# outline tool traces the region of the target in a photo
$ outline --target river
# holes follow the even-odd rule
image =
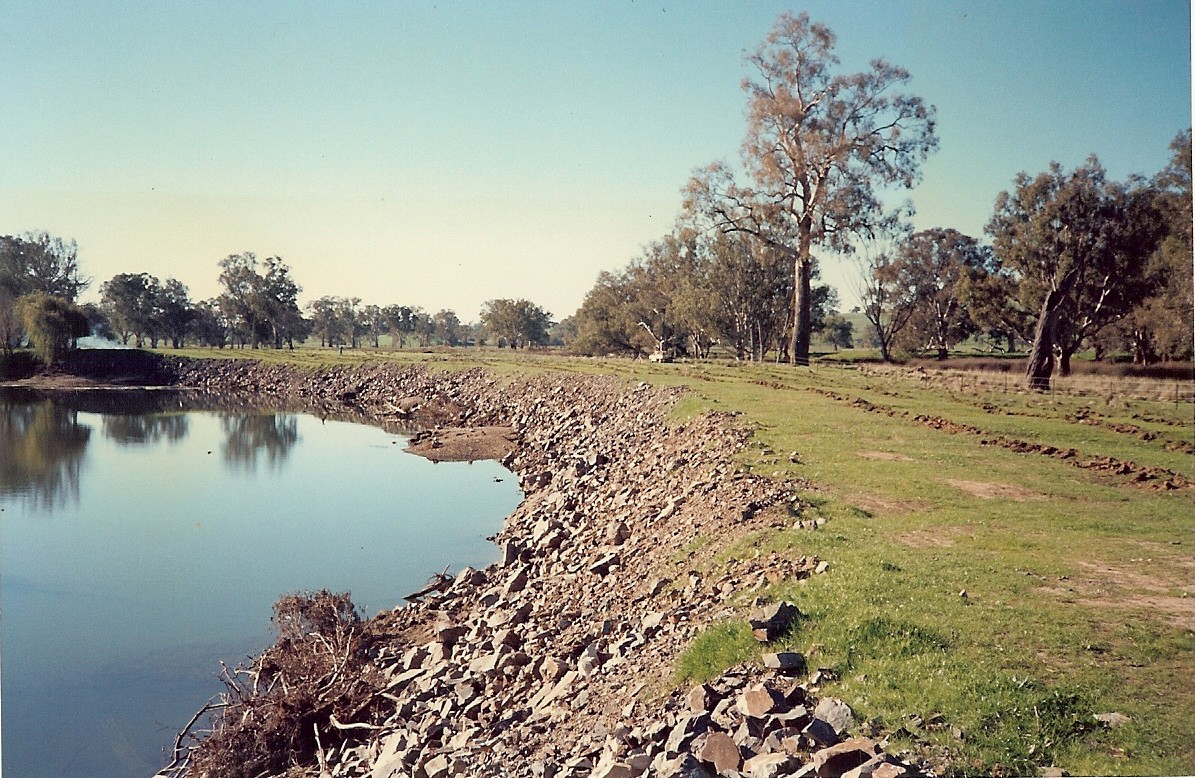
[[[215,401],[162,391],[100,390],[46,393],[0,388],[0,752],[5,774],[27,778],[148,776],[160,768],[175,735],[203,703],[221,690],[219,661],[232,665],[273,642],[269,622],[272,604],[283,594],[308,590],[349,591],[365,616],[390,608],[444,567],[484,566],[497,556],[488,540],[521,499],[515,477],[495,462],[435,464],[403,452],[405,437],[376,427],[304,413],[225,407]]]

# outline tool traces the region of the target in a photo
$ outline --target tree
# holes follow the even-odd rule
[[[908,324],[900,336],[912,352],[927,348],[936,351],[938,359],[946,359],[950,346],[965,339],[973,332],[973,326],[960,295],[960,287],[972,272],[991,267],[990,250],[975,239],[952,229],[935,228],[913,234],[901,244],[896,261],[902,266],[903,293],[912,309]]]
[[[1038,313],[1026,375],[1031,389],[1048,389],[1056,360],[1062,376],[1069,374],[1071,356],[1085,340],[1128,313],[1145,294],[1145,262],[1161,241],[1160,219],[1147,191],[1110,181],[1094,154],[1085,164],[1068,173],[1057,163],[1051,163],[1048,171],[1031,178],[1023,171],[1015,180],[1015,190],[998,195],[995,212],[987,227],[1000,261],[1017,274],[1020,303]]]
[[[686,188],[686,207],[708,214],[722,230],[748,233],[785,254],[794,266],[793,321],[788,358],[794,364],[807,365],[812,327],[813,246],[849,251],[851,234],[866,234],[889,219],[876,193],[877,186],[911,188],[919,178],[920,164],[937,145],[933,109],[916,96],[895,91],[910,80],[908,72],[881,59],[873,60],[867,72],[836,75],[835,36],[826,26],[811,22],[808,16],[783,13],[764,43],[748,59],[757,74],[743,82],[749,98],[747,135],[742,148],[742,158],[750,183],[739,183],[727,165],[718,162],[698,174]]]
[[[0,236],[0,348],[7,352],[19,344],[24,334],[20,318],[16,311],[16,301],[22,296],[39,291],[73,302],[89,282],[79,274],[77,256],[77,246],[73,240],[67,241],[44,232],[37,232],[14,236]]]
[[[836,351],[840,348],[854,348],[853,333],[854,329],[853,323],[836,312],[827,317],[821,330],[827,342],[834,347]]]
[[[497,299],[488,301],[484,304],[480,316],[481,320],[494,337],[505,341],[510,348],[519,348],[522,344],[528,347],[546,345],[548,338],[548,329],[551,324],[551,314],[540,307],[524,299]]]
[[[31,345],[36,353],[46,366],[51,366],[61,361],[74,346],[77,339],[88,335],[90,331],[86,311],[68,300],[37,290],[17,300],[15,309],[23,324]]]
[[[296,300],[301,289],[290,274],[290,268],[278,257],[270,257],[260,264],[252,251],[235,255],[231,255],[220,261],[221,273],[218,279],[226,291],[218,297],[223,315],[229,321],[234,343],[242,346],[249,345],[257,349],[263,342],[280,349],[285,343],[293,347],[295,340],[305,338],[310,326],[302,317]]]
[[[1169,163],[1151,182],[1154,204],[1163,219],[1165,234],[1158,248],[1148,260],[1145,268],[1147,291],[1140,303],[1117,327],[1120,340],[1129,348],[1136,362],[1150,362],[1158,360],[1190,359],[1193,351],[1193,306],[1192,181],[1191,129],[1177,135],[1171,145],[1172,157]]]
[[[172,347],[177,349],[182,347],[191,324],[197,315],[189,297],[189,289],[177,279],[170,278],[159,288],[157,307],[161,335],[170,338]]]
[[[108,318],[110,325],[122,343],[127,345],[130,337],[135,337],[136,346],[140,349],[146,334],[155,329],[155,318],[160,290],[158,279],[146,273],[122,273],[101,284],[100,291],[101,306]]]
[[[460,343],[461,322],[453,310],[442,309],[433,316],[435,337],[444,345],[455,346]]]
[[[396,305],[385,306],[382,312],[386,325],[390,333],[393,348],[400,348],[406,335],[414,332],[416,323],[416,313],[418,309],[410,306]]]

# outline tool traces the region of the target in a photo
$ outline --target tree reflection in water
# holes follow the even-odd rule
[[[259,454],[264,452],[267,464],[273,469],[280,466],[298,440],[298,418],[292,414],[226,413],[221,418],[222,429],[226,436],[224,447],[224,458],[228,464],[246,471],[252,471],[256,469]]]
[[[102,417],[102,428],[104,436],[122,445],[149,445],[162,440],[176,442],[185,438],[188,432],[188,424],[186,416],[180,413],[165,415],[106,415]]]
[[[90,427],[79,423],[76,410],[62,407],[48,400],[31,401],[18,395],[10,396],[0,393],[0,497],[12,495],[36,508],[47,509],[63,504],[69,499],[78,500],[81,467],[91,431]]]

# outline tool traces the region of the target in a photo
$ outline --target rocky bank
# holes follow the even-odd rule
[[[765,653],[761,666],[740,666],[701,686],[674,688],[677,658],[705,626],[722,619],[751,619],[757,639],[767,643],[794,626],[801,616],[794,607],[755,597],[769,582],[834,573],[823,560],[750,557],[713,568],[707,563],[739,537],[772,525],[794,524],[795,498],[784,484],[744,474],[732,460],[750,437],[731,414],[707,414],[679,424],[668,418],[681,390],[629,384],[616,378],[553,374],[500,379],[479,370],[452,372],[378,364],[314,372],[244,361],[164,359],[157,367],[170,383],[216,392],[272,395],[296,404],[364,414],[380,422],[417,422],[427,431],[421,441],[482,440],[454,429],[490,430],[473,453],[503,453],[502,461],[519,479],[525,498],[496,537],[498,561],[483,570],[466,569],[440,580],[412,604],[381,614],[363,625],[305,637],[335,658],[342,645],[346,659],[319,679],[318,690],[341,688],[347,696],[333,701],[314,691],[298,727],[312,729],[313,754],[291,754],[296,763],[272,775],[442,778],[455,775],[620,778],[639,776],[895,776],[917,774],[917,768],[884,754],[883,745],[842,701],[816,698],[821,672],[796,653]],[[279,693],[277,667],[266,690],[264,662],[240,675],[218,730],[235,726],[238,695]],[[182,737],[177,762],[164,776],[204,776]],[[365,646],[362,666],[349,664],[350,645]]]

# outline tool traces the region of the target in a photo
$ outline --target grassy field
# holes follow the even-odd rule
[[[678,414],[714,409],[740,412],[756,432],[756,443],[739,462],[743,468],[799,483],[806,505],[796,519],[825,518],[820,529],[776,528],[720,551],[712,566],[758,553],[815,554],[831,563],[829,573],[801,582],[781,582],[767,593],[794,601],[808,617],[785,641],[826,671],[821,693],[839,696],[907,747],[933,755],[954,774],[1034,774],[1039,766],[1059,765],[1073,774],[1195,774],[1195,526],[1191,482],[1195,426],[1191,402],[1165,401],[1171,390],[1101,384],[1098,391],[1045,394],[1020,393],[1003,378],[989,384],[942,374],[820,364],[808,369],[711,363],[655,365],[642,361],[572,359],[459,350],[453,353],[375,355],[383,358],[459,367],[481,365],[501,374],[538,369],[617,373],[631,380],[684,385],[694,392]],[[701,679],[760,652],[743,620],[713,626],[695,642],[676,668],[679,684]],[[237,353],[314,367],[355,363],[374,354],[303,351]],[[1074,451],[1067,459],[990,444],[996,439]],[[1094,714],[1119,713],[1131,720],[1116,727],[1096,722]],[[1118,467],[1095,469],[1076,464],[1110,458]],[[1167,475],[1185,487],[1157,488]],[[1139,483],[1141,470],[1158,477]]]

